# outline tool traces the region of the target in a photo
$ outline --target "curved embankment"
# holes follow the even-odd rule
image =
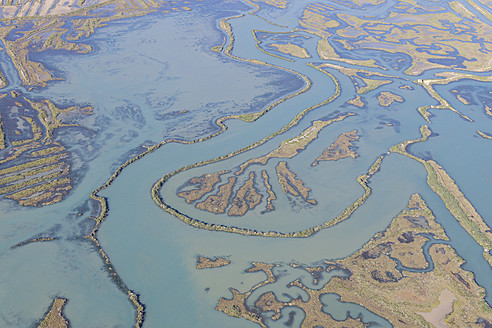
[[[151,190],[152,198],[157,205],[167,212],[173,215],[188,225],[198,228],[213,231],[220,231],[245,235],[269,237],[284,237],[291,238],[308,237],[321,230],[332,226],[350,217],[354,211],[366,201],[370,194],[371,190],[368,185],[368,181],[371,176],[377,172],[384,156],[379,157],[366,174],[358,177],[357,180],[364,189],[364,194],[347,208],[337,217],[329,220],[318,226],[309,228],[301,231],[284,233],[273,231],[261,231],[230,226],[209,223],[196,219],[190,217],[180,212],[176,209],[166,204],[160,195],[160,191],[163,186],[172,176],[190,169],[217,162],[227,159],[256,147],[285,132],[297,124],[309,112],[332,101],[340,95],[340,85],[333,75],[320,70],[331,77],[337,85],[335,94],[326,100],[320,103],[307,108],[294,117],[292,121],[281,129],[266,137],[248,146],[231,153],[209,160],[200,162],[186,166],[167,174],[157,181]],[[312,68],[317,68],[311,64]]]
[[[153,187],[151,192],[153,201],[161,208],[179,219],[183,222],[196,228],[212,231],[219,231],[239,234],[251,236],[274,237],[297,238],[308,237],[322,230],[333,226],[349,218],[357,208],[365,202],[372,192],[371,188],[368,186],[369,180],[378,170],[385,155],[381,155],[366,173],[357,178],[358,183],[364,188],[364,194],[349,206],[338,216],[325,222],[320,225],[303,230],[294,232],[260,231],[256,230],[210,223],[190,217],[180,212],[176,209],[166,204],[160,196],[160,191],[165,182],[178,173],[188,170],[192,168],[212,163],[234,156],[242,151],[232,153],[230,153],[235,155],[227,156],[222,156],[215,159],[194,164],[184,167],[166,175],[157,182]]]
[[[272,53],[269,52],[262,48],[261,47],[262,41],[258,39],[257,35],[255,34],[258,32],[270,33],[281,34],[289,34],[293,32],[294,31],[282,32],[272,32],[264,30],[258,30],[254,29],[256,30],[252,30],[252,34],[253,38],[256,42],[256,48],[262,52],[266,54],[286,61],[293,62],[295,61],[291,59],[283,57],[279,55]]]
[[[100,212],[99,216],[94,218],[95,224],[91,233],[85,237],[93,241],[101,256],[114,282],[121,290],[127,294],[137,313],[136,318],[135,327],[140,328],[143,324],[145,313],[145,306],[139,301],[139,296],[124,283],[117,273],[107,254],[102,248],[97,238],[97,233],[101,225],[108,215],[108,204],[106,198],[98,195],[99,192],[110,186],[123,170],[134,162],[151,153],[169,143],[174,143],[191,144],[201,142],[212,138],[226,131],[227,128],[224,122],[230,119],[239,119],[249,122],[253,122],[279,104],[291,98],[301,94],[307,91],[311,88],[311,82],[307,76],[289,69],[269,64],[261,61],[244,59],[238,57],[231,54],[233,48],[234,38],[230,25],[227,20],[244,16],[240,15],[220,20],[220,25],[230,37],[229,44],[224,53],[230,57],[237,60],[273,67],[295,74],[303,79],[306,82],[304,88],[294,93],[288,95],[278,100],[267,107],[262,111],[257,113],[241,115],[232,115],[219,118],[215,123],[221,128],[217,132],[202,138],[190,141],[174,139],[165,140],[149,148],[144,152],[122,164],[105,183],[91,193],[89,197],[99,203],[100,208]],[[337,90],[336,97],[340,92],[340,87],[337,81],[332,77],[337,85]],[[302,116],[296,116],[298,122]]]
[[[228,20],[236,18],[240,18],[244,16],[244,14],[239,15],[223,19],[220,20],[220,27],[226,32],[229,37],[229,43],[223,53],[234,59],[245,62],[250,63],[261,65],[278,69],[294,74],[300,77],[304,80],[306,84],[304,88],[294,93],[290,94],[285,97],[278,100],[267,107],[262,111],[256,113],[237,115],[231,116],[231,118],[237,118],[249,122],[253,122],[276,106],[285,101],[296,96],[308,91],[311,87],[312,83],[308,77],[300,73],[290,69],[283,67],[267,63],[263,61],[255,59],[246,59],[238,57],[232,54],[233,49],[235,40],[232,30],[232,26],[228,22]],[[337,86],[337,90],[339,87],[338,82],[335,82]]]
[[[490,252],[492,249],[492,231],[471,203],[462,192],[454,181],[445,170],[443,167],[433,160],[425,160],[412,154],[407,151],[407,147],[412,144],[420,142],[427,141],[432,132],[426,124],[420,127],[421,138],[406,141],[391,147],[390,151],[404,155],[413,159],[423,164],[428,173],[427,178],[427,183],[431,188],[442,200],[449,211],[467,232],[483,249],[483,257],[492,267],[492,256]]]
[[[457,110],[435,90],[434,85],[445,85],[465,79],[474,80],[484,82],[492,82],[492,76],[481,76],[472,74],[451,72],[442,72],[434,74],[437,77],[441,77],[441,79],[419,79],[413,82],[422,86],[423,86],[430,96],[439,102],[439,105],[430,105],[419,107],[418,111],[427,122],[430,123],[431,112],[430,114],[428,109],[447,109],[452,111],[460,115],[461,117],[469,122],[473,122],[473,120],[467,116],[463,114]]]
[[[109,210],[107,200],[106,198],[98,195],[100,191],[105,189],[110,186],[113,182],[121,173],[123,169],[145,156],[153,152],[168,143],[176,143],[191,144],[207,140],[220,134],[227,130],[227,128],[224,123],[227,120],[233,118],[237,118],[237,116],[226,116],[217,120],[216,123],[221,129],[217,132],[206,137],[191,141],[186,141],[175,139],[168,139],[148,148],[142,153],[132,158],[120,166],[106,182],[90,194],[90,198],[98,202],[100,206],[100,213],[98,217],[92,218],[95,220],[95,224],[90,234],[85,237],[93,241],[100,254],[104,260],[106,266],[112,278],[118,287],[128,295],[137,312],[135,328],[140,328],[144,320],[145,311],[145,307],[140,301],[138,295],[127,286],[118,275],[108,256],[101,246],[97,238],[97,233],[101,225],[107,217]]]
[[[56,240],[60,239],[57,237],[37,237],[39,238],[35,238],[23,241],[24,242],[20,242],[10,247],[13,249],[27,245],[32,243],[39,242],[47,242]]]

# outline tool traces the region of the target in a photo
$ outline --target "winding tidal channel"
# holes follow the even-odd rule
[[[255,11],[247,2],[235,1],[191,4],[191,11],[170,13],[160,11],[118,21],[98,29],[86,42],[95,50],[86,54],[49,53],[37,59],[64,78],[39,89],[25,90],[3,52],[0,57],[9,86],[5,91],[22,90],[25,97],[49,98],[56,103],[91,104],[95,112],[77,127],[60,128],[54,137],[65,141],[74,154],[74,174],[75,187],[61,203],[39,208],[21,207],[9,200],[0,199],[0,291],[0,326],[27,327],[39,322],[54,298],[68,299],[63,311],[73,327],[211,327],[258,327],[254,322],[231,317],[215,310],[219,298],[230,295],[230,286],[245,292],[265,279],[261,272],[245,273],[254,262],[275,263],[278,280],[272,289],[277,295],[297,293],[287,284],[293,280],[309,281],[306,274],[289,263],[309,265],[350,256],[390,223],[406,206],[411,195],[419,192],[449,237],[449,243],[466,262],[462,267],[474,273],[476,282],[487,291],[486,302],[492,303],[491,266],[482,258],[483,248],[462,228],[427,182],[427,172],[421,164],[389,149],[404,141],[420,138],[419,127],[429,123],[432,133],[429,140],[413,145],[406,150],[420,158],[434,160],[447,170],[488,225],[492,226],[492,209],[489,203],[491,141],[477,136],[475,130],[491,131],[478,106],[470,105],[465,120],[454,111],[431,109],[431,125],[416,109],[437,101],[406,71],[411,63],[403,54],[358,50],[357,56],[386,64],[366,68],[349,61],[343,62],[344,69],[367,70],[381,74],[376,80],[388,80],[363,94],[363,108],[346,103],[361,94],[348,73],[322,63],[328,62],[317,55],[319,36],[298,28],[300,4],[293,4],[283,16],[273,11]],[[180,190],[189,190],[190,179],[221,171],[233,176],[246,161],[274,152],[285,142],[303,136],[315,122],[328,122],[312,140],[291,157],[272,157],[264,164],[250,165],[238,181],[244,182],[251,172],[256,172],[256,187],[263,171],[268,173],[274,194],[274,210],[265,211],[266,196],[242,217],[207,212],[177,196]],[[327,294],[321,298],[327,312],[343,321],[344,312],[384,327],[392,326],[387,320],[354,303],[341,302],[336,294]],[[275,169],[283,160],[309,190],[310,204],[285,192]],[[349,147],[355,156],[312,164],[342,133],[357,132],[357,140]],[[276,51],[267,44],[288,38],[299,41],[310,55],[303,58]],[[486,82],[474,79],[437,86],[439,93],[447,95],[456,88],[490,89]],[[207,270],[196,270],[197,257],[226,258],[231,264]],[[377,98],[381,91],[391,92],[403,100],[381,106]],[[435,269],[428,250],[437,241],[430,236],[423,249],[429,268],[414,272],[426,272]],[[297,307],[291,317],[293,326],[299,325],[304,314]],[[290,316],[286,311],[281,322],[268,321],[271,327],[282,326]],[[425,71],[419,78],[430,79],[437,70]],[[325,284],[333,275],[326,273],[320,278]],[[398,263],[397,270],[411,270]],[[267,187],[257,187],[267,196]],[[450,106],[458,107],[458,103],[451,99]],[[382,5],[377,12],[390,9]]]

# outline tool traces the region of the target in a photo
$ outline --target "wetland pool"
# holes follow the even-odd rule
[[[98,193],[108,200],[109,213],[96,236],[122,281],[139,296],[146,309],[144,327],[233,327],[258,327],[252,322],[236,319],[214,310],[220,297],[231,297],[229,287],[245,292],[266,278],[263,272],[245,273],[254,261],[279,264],[277,284],[268,287],[279,296],[286,292],[288,282],[312,277],[288,263],[313,264],[349,256],[390,224],[391,220],[404,209],[411,195],[419,192],[449,236],[452,247],[466,260],[464,268],[473,272],[477,283],[485,288],[489,305],[492,301],[491,268],[482,257],[482,248],[466,233],[427,184],[427,173],[423,165],[407,157],[389,151],[390,147],[407,140],[420,138],[419,127],[427,123],[416,109],[436,101],[400,69],[390,69],[391,83],[363,95],[366,104],[362,109],[346,103],[357,95],[352,80],[334,68],[315,69],[307,63],[321,64],[316,48],[319,37],[313,35],[303,44],[314,57],[289,61],[269,55],[257,47],[251,31],[286,32],[297,26],[299,3],[289,9],[286,15],[261,10],[257,13],[286,28],[247,13],[252,9],[241,1],[212,1],[206,5],[196,4],[192,11],[171,14],[156,12],[143,17],[124,19],[99,29],[88,41],[96,50],[84,55],[54,53],[38,59],[64,77],[42,89],[23,90],[26,97],[47,98],[62,104],[91,104],[95,114],[81,125],[94,133],[89,142],[69,127],[57,136],[75,151],[89,154],[81,166],[80,180],[63,202],[42,208],[23,208],[6,199],[0,199],[0,285],[0,326],[29,327],[39,322],[54,297],[68,298],[64,313],[73,327],[128,327],[134,325],[135,311],[125,294],[111,278],[94,244],[84,237],[90,232],[100,207],[88,198],[91,192],[103,184],[122,163],[165,139],[196,140],[221,130],[216,121],[223,116],[259,112],[276,101],[305,87],[306,83],[296,72],[307,77],[312,84],[308,91],[280,103],[256,121],[226,120],[227,130],[214,138],[191,144],[169,143],[125,167],[110,186]],[[492,225],[492,210],[487,196],[491,191],[490,141],[476,135],[476,130],[492,131],[479,104],[466,106],[474,122],[466,122],[455,112],[433,109],[430,128],[434,134],[428,141],[410,146],[409,151],[419,157],[436,159],[447,170],[488,224]],[[266,165],[252,164],[241,179],[254,170],[259,185],[262,169],[267,171],[276,197],[274,211],[263,213],[266,200],[240,218],[203,211],[176,195],[190,178],[227,169],[233,172],[248,159],[263,156],[309,128],[315,121],[329,120],[343,113],[355,114],[322,128],[318,136],[293,158],[271,158]],[[164,175],[191,164],[223,156],[250,145],[279,131],[301,112],[324,101],[337,92],[337,86],[326,72],[333,75],[340,86],[340,96],[308,112],[291,128],[256,147],[229,158],[178,173],[165,183],[159,194],[168,205],[189,216],[207,222],[265,231],[293,232],[317,226],[338,215],[365,193],[356,178],[366,173],[379,156],[384,155],[379,171],[368,180],[372,195],[345,221],[306,238],[269,238],[203,230],[188,226],[156,205],[150,195],[152,186]],[[383,327],[391,326],[386,320],[358,305],[341,302],[335,293],[322,296],[325,311],[340,321],[349,314]],[[318,202],[309,206],[283,192],[274,167],[283,160],[310,189],[310,197]],[[356,129],[358,136],[354,150],[358,157],[310,164],[341,135]],[[270,66],[246,62],[209,50],[229,38],[219,27],[219,19],[245,13],[243,17],[229,20],[235,37],[232,56],[262,61]],[[195,269],[197,256],[228,258],[232,263],[224,267],[204,270]],[[281,322],[269,322],[273,328],[287,322],[298,326],[303,315],[299,309],[284,308]],[[404,101],[383,108],[376,99],[381,90],[403,96]],[[22,88],[10,65],[1,64],[12,89]],[[33,243],[17,248],[11,246],[39,236],[54,237],[54,241]],[[487,88],[486,83],[466,81],[470,88]],[[439,86],[439,93],[451,92],[455,84]],[[414,90],[403,90],[402,85],[411,85]],[[382,53],[367,51],[380,59]],[[346,62],[344,67],[362,69]],[[0,59],[7,61],[2,51]]]

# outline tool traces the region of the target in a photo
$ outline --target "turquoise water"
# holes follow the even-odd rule
[[[56,54],[42,59],[64,75],[64,81],[51,83],[48,89],[22,90],[27,97],[46,97],[58,103],[92,104],[97,114],[81,123],[96,132],[97,136],[87,141],[79,137],[74,129],[64,131],[60,135],[69,145],[69,149],[84,154],[92,153],[82,167],[84,177],[63,203],[39,209],[17,208],[13,202],[5,200],[0,201],[2,212],[2,281],[10,283],[2,285],[2,326],[29,326],[41,318],[54,297],[66,297],[69,301],[66,307],[67,316],[74,327],[128,327],[134,320],[133,310],[125,295],[112,283],[96,250],[84,237],[90,231],[92,224],[88,217],[96,213],[87,199],[89,193],[107,179],[116,167],[143,144],[155,143],[167,137],[194,138],[217,130],[213,121],[224,115],[258,110],[270,102],[302,86],[303,82],[290,74],[270,69],[262,69],[250,64],[226,61],[208,50],[211,46],[221,42],[221,33],[214,28],[215,16],[200,17],[198,13],[189,17],[195,23],[192,29],[181,17],[171,16],[164,20],[158,15],[146,17],[135,26],[136,20],[127,20],[102,30],[94,35],[95,52],[87,55],[75,55]],[[34,244],[11,250],[12,245],[38,236],[52,236],[60,239],[54,242]],[[208,47],[193,52],[187,51],[192,45],[205,40]],[[11,84],[10,89],[20,88],[19,81],[6,74]],[[186,67],[200,62],[202,66],[180,73]],[[13,283],[8,278],[14,272],[18,277]],[[178,32],[189,37],[175,39]],[[178,115],[181,110],[188,110],[188,114]],[[148,199],[147,190],[140,195]],[[178,52],[189,56],[175,56]],[[231,4],[231,8],[242,5]],[[163,35],[162,30],[170,32]]]
[[[135,19],[123,20],[100,29],[91,39],[96,51],[86,55],[54,54],[42,59],[64,77],[63,81],[51,83],[48,88],[25,92],[29,97],[45,97],[61,103],[92,104],[96,110],[94,116],[82,122],[95,133],[88,138],[66,129],[61,135],[80,156],[82,178],[64,202],[44,208],[18,208],[13,202],[1,200],[0,256],[2,260],[0,271],[0,322],[2,326],[27,327],[40,319],[55,296],[69,299],[65,312],[73,327],[128,327],[134,323],[134,311],[127,298],[110,279],[96,249],[84,237],[93,226],[88,216],[97,215],[97,209],[88,199],[89,193],[103,183],[122,162],[144,149],[140,145],[150,145],[170,137],[189,140],[218,131],[215,120],[225,115],[259,111],[268,104],[305,86],[301,78],[281,70],[244,63],[210,51],[211,47],[221,43],[224,36],[217,28],[217,19],[245,12],[249,8],[238,2],[197,5],[191,12],[168,15],[157,13]],[[303,296],[300,292],[285,286],[298,278],[309,287],[316,288],[306,271],[290,267],[291,262],[312,266],[324,260],[346,257],[358,249],[377,232],[385,229],[393,218],[405,207],[411,194],[420,192],[451,239],[451,244],[466,261],[465,268],[474,272],[478,283],[491,292],[490,267],[481,256],[481,249],[459,225],[426,183],[426,171],[420,163],[396,154],[386,155],[380,169],[370,180],[371,196],[348,220],[305,239],[270,239],[199,230],[188,226],[158,208],[150,197],[150,189],[160,177],[183,166],[224,155],[253,143],[280,129],[302,110],[323,101],[335,92],[335,85],[328,76],[306,65],[317,61],[315,35],[304,44],[313,58],[289,62],[258,51],[251,29],[285,32],[296,26],[299,12],[305,4],[297,3],[282,17],[276,10],[260,11],[258,15],[290,28],[275,26],[256,16],[249,15],[230,21],[235,37],[234,55],[244,58],[257,59],[302,73],[314,83],[309,91],[282,103],[254,123],[227,120],[228,131],[214,138],[194,145],[168,144],[127,167],[110,187],[99,193],[108,199],[109,213],[97,236],[123,281],[139,295],[146,308],[145,327],[247,327],[256,327],[254,323],[229,317],[214,309],[220,297],[230,297],[229,286],[245,292],[267,277],[262,273],[244,273],[252,262],[277,263],[278,282],[256,290],[247,305],[263,292],[274,291],[278,298]],[[356,178],[367,171],[376,158],[398,142],[419,137],[419,126],[426,123],[415,109],[435,101],[399,70],[391,69],[385,73],[404,77],[363,96],[368,105],[361,109],[345,103],[355,96],[352,81],[335,70],[325,69],[339,79],[343,91],[336,100],[310,112],[293,128],[256,148],[227,160],[189,170],[175,176],[165,184],[161,193],[166,202],[184,213],[205,221],[262,230],[295,231],[318,225],[336,216],[364,193]],[[317,206],[295,206],[283,193],[275,177],[275,165],[283,159],[273,159],[265,166],[252,166],[245,172],[267,170],[278,198],[273,212],[261,214],[264,204],[239,219],[200,211],[176,196],[176,190],[192,177],[225,169],[233,170],[249,158],[261,156],[276,148],[282,141],[296,136],[317,120],[329,119],[347,111],[357,114],[325,127],[306,149],[288,162],[289,167],[312,189],[310,197],[319,201]],[[410,150],[417,155],[434,158],[446,169],[488,223],[492,224],[488,196],[490,188],[490,141],[477,136],[476,131],[492,132],[489,122],[479,103],[465,106],[446,95],[455,106],[475,120],[470,124],[451,111],[433,111],[431,129],[436,135],[427,142],[412,146]],[[356,143],[358,157],[310,166],[314,159],[341,134],[356,129],[360,138]],[[325,295],[325,311],[340,319],[349,311],[351,316],[388,326],[387,322],[359,306],[338,301],[336,295]],[[233,261],[229,266],[208,270],[195,270],[198,255],[207,257],[224,256]],[[405,98],[405,102],[381,108],[376,97],[380,91],[390,91]],[[302,321],[302,311],[286,307],[281,322],[270,322],[273,328],[287,322],[291,310],[294,328]],[[10,246],[38,235],[58,237],[57,241],[32,244],[14,249]],[[11,89],[19,88],[19,78],[7,69]],[[437,89],[444,94],[457,86],[452,84]],[[466,82],[471,86],[487,88],[482,82]],[[399,89],[404,84],[413,85],[414,91]],[[325,273],[319,286],[331,279]],[[376,9],[385,13],[385,5]]]
[[[340,301],[340,296],[335,294],[325,294],[319,298],[325,306],[324,305],[323,310],[331,315],[336,320],[342,321],[350,317],[354,319],[359,318],[365,323],[369,323],[372,327],[392,327],[391,323],[384,319],[368,311],[364,308],[359,305]]]

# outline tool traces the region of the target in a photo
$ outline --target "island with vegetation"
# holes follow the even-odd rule
[[[230,265],[231,261],[226,259],[226,258],[221,257],[211,258],[200,256],[198,256],[197,259],[196,265],[196,269],[200,270],[203,269],[216,268],[225,266]]]
[[[392,103],[397,102],[401,103],[405,100],[400,96],[395,94],[388,91],[382,91],[384,92],[380,92],[378,96],[378,100],[380,105],[386,107],[390,106]]]
[[[200,0],[179,0],[168,2],[149,0],[5,1],[0,6],[0,40],[4,63],[0,70],[0,193],[9,249],[8,256],[36,248],[43,257],[42,246],[86,241],[99,256],[109,279],[133,305],[135,328],[142,328],[147,310],[138,292],[128,286],[109,257],[122,255],[105,251],[97,233],[110,213],[111,190],[106,190],[129,166],[171,143],[187,145],[208,141],[226,132],[231,119],[252,137],[256,120],[271,118],[269,112],[300,95],[313,91],[313,102],[308,105],[293,101],[287,124],[270,121],[275,128],[249,145],[211,159],[201,160],[198,155],[177,169],[165,167],[148,195],[160,209],[189,226],[179,226],[181,237],[189,227],[205,230],[202,236],[237,238],[252,236],[274,245],[276,238],[307,238],[349,219],[369,198],[372,192],[371,180],[388,156],[419,162],[427,172],[422,177],[460,225],[482,249],[483,258],[492,266],[492,231],[482,204],[473,205],[474,198],[459,187],[459,176],[446,171],[447,161],[412,153],[411,145],[428,140],[443,127],[430,121],[438,110],[451,110],[462,124],[468,124],[474,141],[486,147],[492,136],[477,115],[490,119],[491,44],[484,36],[491,35],[489,0],[455,0],[447,2],[403,0],[393,3],[382,0],[333,1],[301,4],[286,0],[238,0],[237,10],[207,13],[207,5]],[[486,293],[472,271],[479,265],[465,262],[421,196],[413,193],[407,205],[383,231],[356,245],[361,248],[345,258],[302,264],[302,259],[273,263],[251,261],[245,274],[262,272],[267,278],[250,288],[230,287],[231,293],[213,301],[217,311],[267,327],[283,318],[292,307],[303,313],[301,327],[367,327],[364,316],[347,314],[344,321],[331,314],[324,299],[335,296],[341,303],[360,306],[396,327],[492,327],[492,312]],[[107,112],[90,93],[71,98],[57,89],[72,77],[45,58],[69,55],[73,61],[105,52],[97,32],[112,25],[128,26],[127,31],[145,30],[152,19],[139,24],[137,18],[158,14],[167,17],[183,14],[182,29],[189,28],[195,7],[215,30],[215,39],[205,44],[206,54],[228,65],[238,64],[281,71],[303,85],[260,106],[228,115],[220,111],[208,122],[212,128],[189,138],[181,136],[177,126],[172,137],[164,133],[152,135],[132,151],[108,160],[102,180],[86,182],[83,178],[90,161],[98,156],[95,138],[113,138],[105,128],[118,114]],[[364,163],[356,171],[343,170],[357,181],[360,193],[344,195],[346,202],[333,214],[302,227],[278,226],[262,229],[246,221],[250,218],[273,218],[288,199],[292,211],[317,212],[327,200],[309,174],[345,164]],[[68,299],[51,296],[52,305],[41,319],[31,320],[29,325],[46,328],[71,326],[63,311]],[[420,128],[421,138],[407,140],[399,135],[400,119],[414,109],[429,123]],[[224,272],[236,266],[234,255],[208,257],[196,255],[196,270],[225,267],[211,273]],[[388,137],[395,145],[388,150],[359,150],[357,146]],[[278,285],[287,269],[304,270],[300,277]],[[168,199],[163,189],[168,180],[181,181]],[[251,48],[238,37],[241,27],[252,33]],[[137,127],[120,140],[123,150],[139,132]],[[24,212],[51,218],[32,225]],[[74,223],[80,207],[88,207],[91,213]],[[186,108],[169,108],[162,104],[173,115],[192,113]],[[79,154],[76,143],[94,146],[86,154]],[[320,90],[317,75],[324,74],[327,89]],[[426,97],[417,106],[411,97],[419,92]],[[323,141],[328,125],[335,140]],[[373,130],[389,134],[372,134],[374,117],[381,124]],[[85,141],[75,140],[77,134],[91,135]],[[359,107],[355,113],[340,111],[351,106]],[[301,157],[315,152],[300,168]],[[383,15],[371,9],[386,6]],[[248,19],[259,26],[244,27]],[[84,187],[86,198],[75,193]],[[132,218],[122,217],[121,228]],[[193,253],[206,255],[207,248]],[[302,123],[302,132],[292,131]],[[281,291],[299,291],[293,296]],[[76,104],[74,99],[91,99]],[[128,68],[129,84],[133,66]],[[351,157],[340,164],[332,162]],[[149,47],[155,40],[144,40]],[[343,191],[347,185],[334,186]],[[118,133],[128,127],[120,125]]]
[[[312,163],[312,167],[318,165],[320,161],[336,161],[345,158],[350,157],[355,159],[358,155],[354,150],[355,146],[353,143],[359,139],[359,137],[357,134],[357,130],[352,130],[352,131],[341,134],[334,143],[324,150],[320,156]]]
[[[435,221],[435,217],[420,195],[414,194],[409,201],[407,208],[397,215],[385,230],[378,233],[358,251],[345,258],[334,261],[326,260],[321,268],[305,268],[308,272],[323,275],[335,270],[342,273],[336,275],[320,288],[310,288],[299,280],[295,280],[289,283],[289,287],[297,287],[307,293],[308,297],[293,297],[288,301],[280,301],[273,291],[261,292],[261,288],[276,283],[277,279],[272,269],[277,265],[262,263],[262,270],[267,274],[267,279],[243,293],[231,287],[232,298],[220,298],[216,309],[232,317],[243,318],[256,323],[262,327],[268,327],[270,322],[279,320],[283,316],[282,309],[289,307],[301,308],[305,314],[301,322],[301,327],[365,327],[369,323],[363,322],[363,318],[347,316],[345,320],[335,320],[326,310],[323,300],[323,295],[336,294],[341,301],[358,304],[398,327],[433,327],[436,322],[445,322],[450,326],[465,327],[471,322],[483,327],[492,324],[492,308],[484,301],[486,291],[475,282],[473,273],[461,268],[464,261],[449,244],[449,239],[441,225]],[[245,272],[256,271],[258,263]],[[255,299],[249,299],[255,290]],[[293,262],[292,267],[302,267]]]
[[[410,153],[407,149],[409,145],[428,140],[432,133],[427,125],[423,125],[420,129],[422,137],[418,139],[412,139],[394,146],[390,150],[390,151],[404,155],[415,160],[424,165],[427,172],[427,183],[432,189],[443,201],[450,212],[468,233],[483,249],[483,256],[492,267],[492,256],[490,252],[492,249],[492,230],[483,219],[459,188],[443,167],[433,160],[426,160],[418,157]]]
[[[306,202],[312,205],[316,205],[318,203],[314,200],[309,198],[309,193],[311,189],[305,186],[303,181],[299,179],[295,173],[290,170],[287,166],[287,162],[282,161],[276,166],[276,170],[279,181],[280,184],[284,193],[289,194],[296,197],[301,197]]]
[[[61,298],[55,298],[52,305],[50,309],[42,321],[36,328],[69,328],[69,321],[65,318],[62,312],[64,307],[67,302],[67,299]]]
[[[71,106],[66,108],[57,107],[54,103],[47,99],[39,101],[34,101],[26,97],[20,98],[20,92],[16,92],[13,97],[9,95],[2,100],[10,102],[11,111],[20,115],[14,119],[3,117],[2,126],[8,128],[1,132],[5,155],[0,158],[0,195],[13,200],[24,206],[41,206],[53,204],[61,201],[73,187],[73,179],[71,175],[71,154],[61,142],[53,139],[53,132],[60,128],[65,127],[84,128],[75,122],[81,118],[92,113],[92,107]],[[23,123],[14,126],[15,121]]]

